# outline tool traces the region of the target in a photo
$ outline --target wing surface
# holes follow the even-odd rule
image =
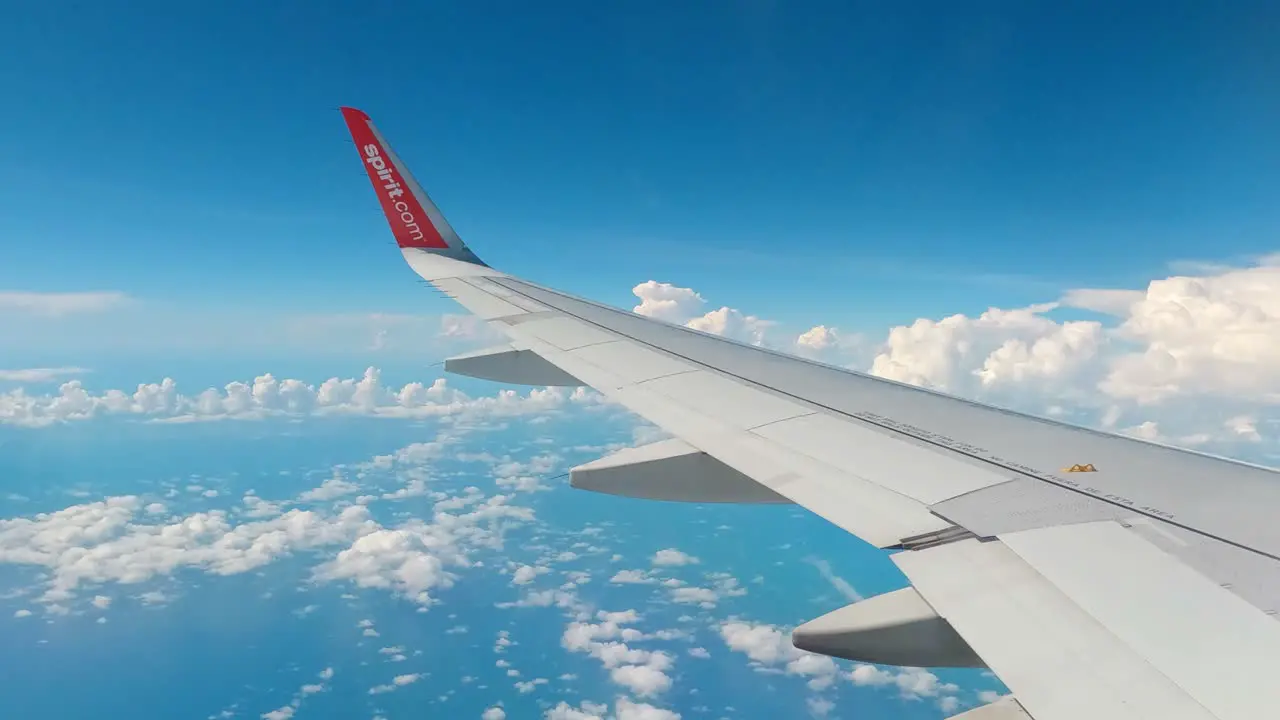
[[[1015,695],[965,716],[1046,720],[1168,718],[1240,720],[1272,716],[1280,705],[1280,686],[1269,677],[1280,656],[1280,521],[1280,478],[1274,470],[1037,418],[817,363],[640,316],[523,280],[486,266],[466,247],[362,111],[342,109],[404,259],[416,273],[507,336],[509,345],[448,360],[450,371],[506,382],[588,386],[672,434],[674,439],[575,468],[571,481],[579,487],[637,497],[704,502],[793,502],[877,547],[887,548],[913,587],[847,606],[796,629],[796,646],[850,659],[918,666],[988,666]]]

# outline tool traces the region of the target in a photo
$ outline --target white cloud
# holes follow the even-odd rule
[[[22,382],[39,383],[50,382],[69,375],[78,375],[88,373],[87,369],[76,367],[46,367],[42,368],[32,368],[8,370],[0,369],[0,381],[9,382]]]
[[[618,698],[615,704],[615,720],[681,720],[681,714],[644,703],[637,703],[625,698]]]
[[[830,687],[839,676],[839,668],[832,658],[802,651],[794,647],[790,641],[789,633],[778,627],[766,624],[755,624],[737,621],[720,624],[719,631],[722,639],[731,650],[746,654],[757,671],[774,672],[780,671],[786,674],[807,678],[806,683],[811,690],[820,691]],[[954,694],[955,687],[937,683],[937,677],[920,670],[934,679],[936,691],[932,695]],[[921,677],[915,687],[924,687],[925,679]]]
[[[544,678],[535,678],[529,681],[522,681],[514,684],[515,689],[521,694],[527,694],[533,692],[538,686],[547,684],[549,681]]]
[[[872,362],[871,373],[885,378],[962,394],[973,394],[984,388],[1038,381],[1044,383],[1065,381],[1095,357],[1103,340],[1102,324],[1095,321],[1076,321],[1059,324],[1043,315],[1057,306],[1052,303],[1011,310],[992,308],[975,318],[957,314],[936,322],[921,317],[911,325],[892,328],[883,349]]]
[[[617,572],[610,579],[610,583],[617,584],[653,584],[658,581],[645,571],[633,569],[625,569]]]
[[[316,581],[351,581],[359,586],[389,589],[424,607],[432,604],[431,589],[450,586],[456,576],[448,569],[470,567],[469,550],[500,547],[506,530],[533,519],[532,510],[510,504],[511,496],[499,495],[487,499],[468,490],[454,513],[438,509],[428,520],[412,519],[393,529],[374,522],[366,505],[351,505],[334,514],[298,509],[278,512],[290,500],[251,507],[269,510],[265,517],[234,523],[232,514],[222,509],[164,518],[139,496],[118,496],[34,516],[0,520],[0,563],[38,565],[47,569],[47,588],[39,599],[52,613],[83,586],[97,586],[109,582],[133,584],[188,568],[224,575],[248,572],[289,554],[347,544],[346,548],[313,569]],[[146,604],[162,603],[168,599],[154,589],[137,597]],[[92,604],[105,609],[112,601],[104,594],[95,597]],[[334,496],[333,482],[321,486],[320,497]],[[315,497],[316,489],[299,497]]]
[[[626,665],[615,668],[610,671],[610,677],[613,682],[628,688],[632,692],[641,697],[649,697],[669,690],[672,684],[671,678],[660,670],[648,665]]]
[[[633,648],[613,638],[642,639],[644,634],[623,626],[637,622],[641,618],[635,610],[596,613],[600,623],[575,621],[568,624],[562,636],[561,645],[570,652],[584,652],[599,660],[604,667],[610,671],[610,680],[643,697],[664,692],[671,687],[672,681],[666,673],[674,664],[674,658],[666,652]]]
[[[814,717],[825,717],[835,708],[835,704],[831,701],[825,698],[819,697],[811,697],[806,699],[806,706]]]
[[[873,347],[828,325],[815,325],[780,348],[832,362],[855,363],[878,376],[1105,428],[1141,427],[1144,422],[1159,422],[1162,440],[1191,447],[1217,443],[1244,452],[1243,443],[1267,442],[1270,429],[1280,420],[1280,264],[1280,254],[1243,268],[1197,265],[1186,275],[1153,280],[1143,289],[1071,289],[1050,301],[1014,309],[993,307],[976,316],[958,314],[940,319],[923,318],[891,330],[872,358],[861,359]],[[693,290],[651,280],[632,289],[640,301],[634,312],[768,346],[765,333],[774,324],[727,307],[705,313],[705,299]],[[1083,310],[1107,316],[1097,319],[1060,319],[1066,314]],[[1252,420],[1242,432],[1229,421],[1240,416]],[[1272,445],[1247,452],[1275,452]]]
[[[855,333],[847,333],[836,328],[823,325],[817,325],[801,333],[796,337],[790,350],[801,356],[830,362],[847,361],[852,352],[861,349],[864,337]]]
[[[751,315],[747,315],[736,309],[725,307],[698,315],[705,302],[701,295],[690,289],[650,280],[633,287],[632,291],[640,300],[640,304],[632,308],[635,313],[677,324],[682,324],[694,329],[760,345],[765,344],[765,332],[776,324]]]
[[[711,589],[699,587],[678,587],[671,589],[671,597],[674,602],[682,604],[697,604],[708,608],[713,607],[719,598],[718,594]]]
[[[960,690],[957,685],[941,681],[936,675],[924,669],[908,667],[887,669],[865,664],[858,664],[849,674],[850,681],[859,686],[882,686],[895,687],[903,699],[937,698],[940,704],[950,704],[955,701],[947,700]]]
[[[615,703],[613,713],[608,716],[609,720],[681,720],[681,715],[676,712],[664,709],[645,703],[636,702],[620,696]],[[578,707],[571,706],[566,702],[562,701],[554,707],[547,710],[544,714],[544,720],[605,720],[609,709],[607,705],[586,701],[582,702]]]
[[[120,292],[68,292],[64,293],[48,292],[0,291],[0,312],[10,312],[55,317],[77,314],[102,312],[119,306],[128,301],[127,295]]]
[[[563,701],[554,707],[547,710],[544,715],[544,720],[604,720],[604,714],[609,711],[607,706],[587,701],[583,702],[576,708]]]
[[[294,695],[292,701],[288,704],[260,715],[261,720],[289,720],[294,717],[304,698],[327,690],[327,686],[322,682],[320,683],[307,683],[302,685]],[[333,668],[329,667],[316,674],[323,681],[329,681],[334,675]],[[217,717],[231,717],[233,713],[224,711]]]
[[[359,485],[345,480],[336,470],[334,476],[322,482],[321,486],[305,492],[298,496],[300,502],[321,502],[335,499],[344,495],[355,493],[360,489]]]
[[[698,563],[698,559],[683,552],[677,549],[672,548],[661,550],[655,553],[651,559],[652,564],[658,566],[681,566]]]
[[[424,676],[419,673],[411,673],[394,676],[390,683],[382,684],[373,687],[368,690],[368,694],[373,695],[382,694],[395,691],[397,688],[409,685],[417,682]]]
[[[132,584],[188,566],[216,574],[235,574],[258,568],[289,552],[343,541],[377,527],[363,507],[348,508],[335,517],[296,509],[272,519],[232,525],[225,511],[198,512],[169,523],[151,523],[140,513],[145,503],[136,496],[121,496],[25,518],[0,520],[0,562],[39,565],[50,570],[49,587],[43,600],[57,603],[69,597],[82,583],[95,584],[111,581]]]
[[[1057,301],[1015,309],[992,308],[978,316],[955,315],[941,320],[922,319],[893,329],[871,365],[872,374],[1055,416],[1074,415],[1073,421],[1109,429],[1123,427],[1136,436],[1187,446],[1218,445],[1227,454],[1268,452],[1243,444],[1269,441],[1268,432],[1280,418],[1275,406],[1280,405],[1280,257],[1267,257],[1250,267],[1197,267],[1194,274],[1152,280],[1144,289],[1078,289],[1065,292]],[[1075,309],[1106,314],[1099,320],[1059,320],[1057,316]]]
[[[494,706],[485,710],[481,715],[481,720],[505,720],[506,716],[506,712],[500,707]]]
[[[231,419],[252,420],[273,416],[334,415],[370,415],[384,417],[417,418],[486,413],[491,416],[511,416],[549,412],[572,403],[598,402],[598,396],[583,389],[552,388],[533,389],[524,394],[504,389],[493,396],[473,398],[449,386],[443,377],[427,385],[413,381],[398,388],[383,385],[379,369],[370,366],[360,378],[332,378],[316,386],[294,379],[280,380],[267,373],[249,382],[233,382],[220,389],[210,388],[190,397],[179,393],[176,382],[168,378],[158,383],[139,385],[136,391],[110,390],[99,393],[89,392],[78,379],[62,384],[56,394],[27,394],[22,388],[0,394],[0,424],[41,426],[108,415],[140,416],[152,420],[183,422]]]
[[[640,300],[640,304],[633,308],[634,313],[678,324],[686,322],[697,314],[705,302],[699,294],[688,288],[677,287],[670,284],[650,280],[634,287],[632,291]]]
[[[449,565],[469,566],[465,553],[467,547],[500,547],[502,535],[507,528],[532,519],[532,510],[508,504],[509,496],[498,495],[480,503],[471,511],[457,514],[436,511],[430,524],[414,519],[393,530],[377,529],[362,535],[332,560],[321,565],[315,571],[316,578],[322,580],[349,580],[361,587],[389,589],[425,608],[434,603],[429,593],[435,587],[450,587],[456,577],[445,568]],[[343,511],[349,512],[364,506],[354,506]]]
[[[747,315],[736,309],[726,307],[722,307],[700,317],[689,320],[685,325],[693,329],[738,340],[759,346],[766,344],[766,332],[777,324],[772,321],[764,320],[755,316]]]
[[[513,573],[512,582],[513,585],[524,585],[533,581],[539,574],[543,574],[549,572],[549,568],[539,566],[537,567],[526,565],[522,565]]]

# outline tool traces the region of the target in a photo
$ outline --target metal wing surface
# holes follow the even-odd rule
[[[590,387],[670,433],[672,439],[618,453],[573,469],[570,483],[583,489],[668,501],[796,503],[876,547],[887,548],[911,586],[840,608],[795,629],[792,642],[802,649],[865,662],[923,667],[988,666],[1012,691],[1014,696],[961,715],[966,719],[1031,718],[1038,720],[1212,718],[1238,720],[1280,716],[1280,685],[1270,678],[1280,656],[1280,477],[1269,469],[1054,422],[844,370],[637,315],[522,280],[487,266],[465,246],[363,112],[342,110],[403,256],[415,272],[511,339],[508,345],[449,359],[447,371],[509,383]]]

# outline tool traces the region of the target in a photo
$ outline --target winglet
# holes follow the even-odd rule
[[[353,107],[342,107],[341,111],[398,246],[403,249],[415,248],[433,254],[444,255],[476,264],[484,265],[462,241],[376,128],[367,114]]]

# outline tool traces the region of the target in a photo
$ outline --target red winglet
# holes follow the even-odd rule
[[[342,113],[398,245],[402,248],[445,249],[449,246],[433,223],[413,190],[415,184],[399,166],[398,161],[373,127],[368,115],[355,108],[341,107]]]

